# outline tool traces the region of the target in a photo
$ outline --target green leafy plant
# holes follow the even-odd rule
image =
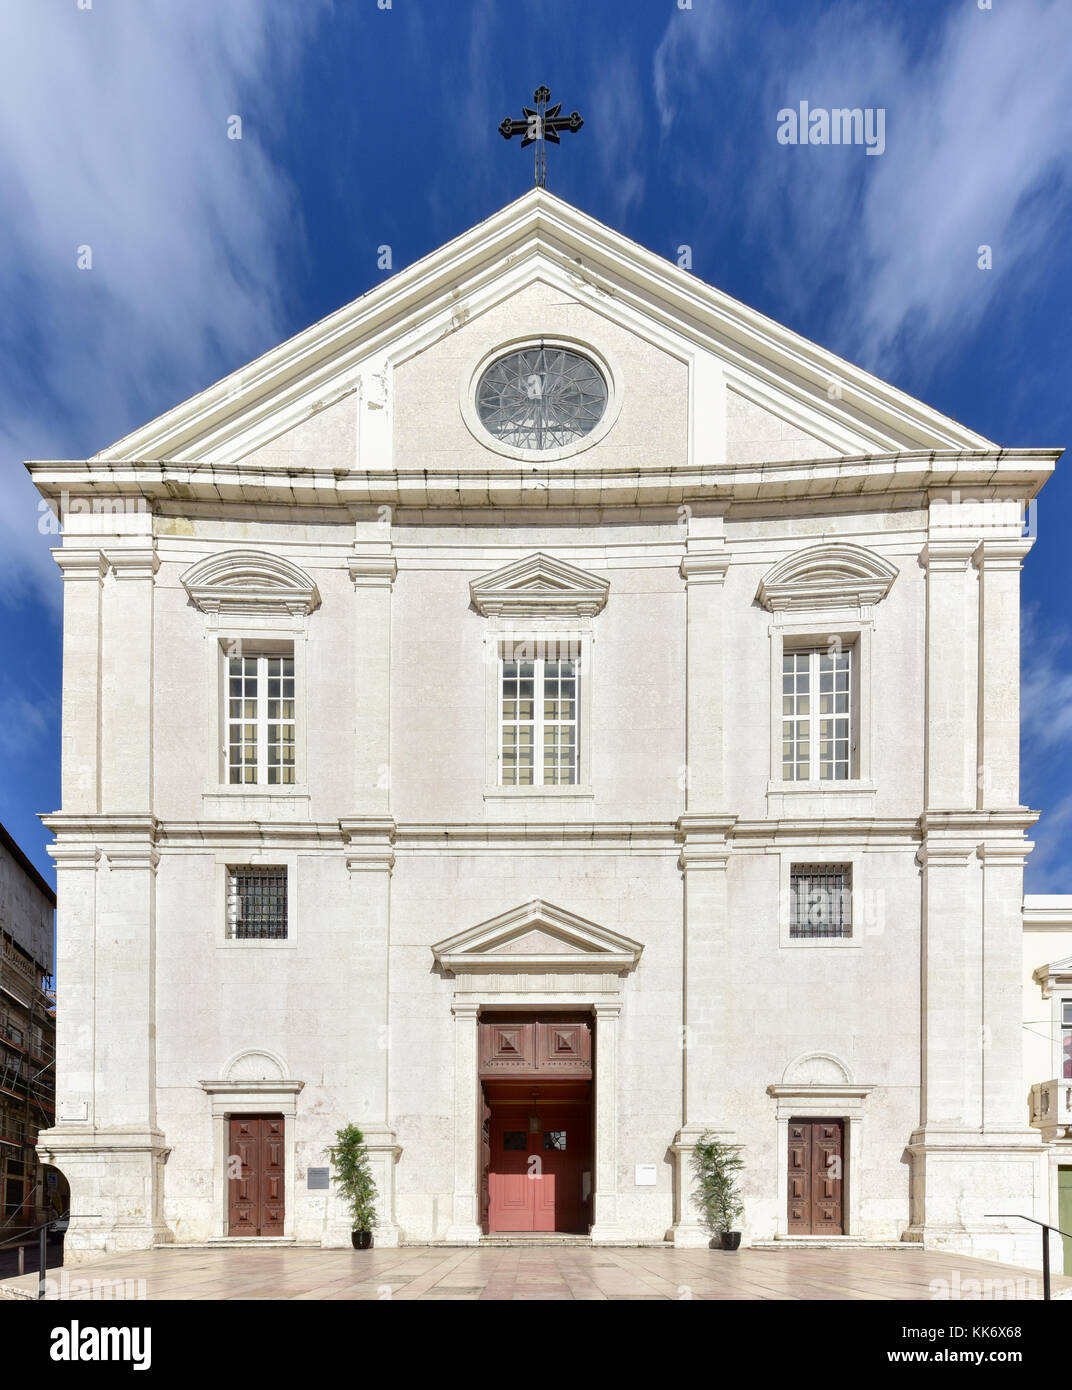
[[[350,1208],[352,1227],[356,1231],[371,1231],[376,1221],[376,1206],[377,1192],[362,1131],[356,1125],[348,1124],[336,1132],[337,1144],[330,1150],[334,1163],[333,1180]]]
[[[720,1235],[733,1229],[745,1211],[739,1194],[737,1174],[745,1167],[740,1155],[741,1146],[721,1143],[709,1131],[705,1131],[697,1142],[692,1157],[692,1166],[699,1183],[693,1199],[702,1212],[705,1224],[716,1234]]]

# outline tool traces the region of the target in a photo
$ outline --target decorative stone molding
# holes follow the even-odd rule
[[[61,570],[64,582],[90,580],[98,583],[107,575],[109,564],[101,549],[70,549],[64,548],[54,548],[51,552],[56,563]]]
[[[773,567],[764,577],[759,586],[757,600],[770,611],[811,611],[838,608],[860,609],[875,604],[885,597],[899,572],[889,561],[874,552],[852,544],[839,542],[812,546],[793,554]]]
[[[395,822],[390,816],[385,817],[341,818],[338,824],[345,843],[347,869],[352,872],[367,871],[391,872],[395,863],[394,848]]]
[[[214,555],[199,562],[180,577],[192,603],[204,613],[244,616],[254,615],[287,617],[306,616],[320,606],[321,598],[315,582],[300,569],[288,561],[266,552],[233,550]]]
[[[104,553],[104,557],[117,580],[152,580],[161,563],[153,546],[138,546],[119,549],[111,549]]]
[[[609,582],[569,563],[538,551],[521,560],[472,581],[470,591],[473,604],[484,617],[504,615],[514,618],[541,616],[581,617],[595,615],[605,606],[609,592]]]
[[[815,1051],[800,1055],[786,1066],[780,1083],[768,1086],[767,1093],[774,1100],[779,1160],[778,1177],[777,1239],[788,1238],[788,1170],[784,1157],[788,1150],[788,1127],[791,1120],[810,1118],[840,1118],[847,1122],[845,1155],[848,1161],[848,1205],[845,1214],[845,1234],[851,1236],[860,1233],[860,1183],[850,1176],[862,1172],[863,1130],[866,1117],[866,1101],[874,1086],[855,1083],[849,1066],[833,1052]]]
[[[350,578],[356,588],[383,588],[390,589],[397,574],[397,563],[391,553],[377,554],[362,553],[348,556],[347,565]]]
[[[432,949],[437,965],[453,974],[514,974],[533,972],[543,975],[562,974],[623,974],[637,967],[644,946],[640,944],[536,898],[477,926],[434,945]]]
[[[270,1049],[254,1047],[240,1050],[229,1059],[220,1078],[200,1081],[199,1085],[210,1099],[213,1137],[213,1185],[215,1196],[214,1236],[218,1238],[226,1236],[228,1228],[228,1201],[229,1121],[232,1116],[265,1112],[282,1115],[284,1120],[284,1240],[293,1239],[296,1204],[296,1134],[297,1099],[306,1082],[288,1077],[286,1061]]]
[[[1038,967],[1033,973],[1033,979],[1040,987],[1044,999],[1050,999],[1056,991],[1072,991],[1072,955]]]

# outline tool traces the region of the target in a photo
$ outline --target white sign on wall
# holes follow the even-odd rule
[[[654,1186],[657,1182],[657,1168],[655,1164],[637,1164],[635,1168],[635,1185],[640,1186]]]

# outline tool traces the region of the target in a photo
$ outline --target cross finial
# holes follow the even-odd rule
[[[546,142],[560,143],[560,130],[579,131],[584,122],[576,110],[567,116],[560,115],[561,103],[548,107],[551,95],[550,90],[545,86],[539,86],[534,93],[535,110],[523,106],[523,119],[504,118],[498,128],[503,137],[508,140],[517,133],[522,135],[522,148],[535,142],[535,186],[546,187]]]

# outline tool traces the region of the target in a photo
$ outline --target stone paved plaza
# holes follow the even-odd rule
[[[157,1300],[301,1299],[306,1300],[572,1300],[659,1300],[692,1298],[708,1300],[901,1300],[1042,1298],[1042,1276],[1034,1271],[923,1250],[743,1250],[736,1255],[715,1251],[656,1248],[539,1248],[478,1248],[413,1247],[356,1252],[347,1250],[230,1248],[166,1249],[111,1257],[50,1272],[51,1296],[73,1299],[125,1296]],[[36,1298],[37,1275],[0,1281],[0,1298]],[[1072,1279],[1054,1276],[1052,1292],[1072,1297]]]

